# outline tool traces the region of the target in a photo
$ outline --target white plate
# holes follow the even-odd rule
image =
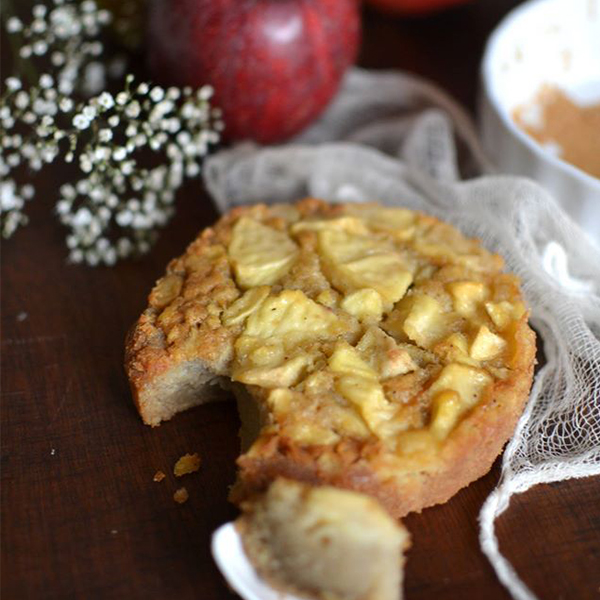
[[[307,600],[294,595],[276,591],[260,578],[249,561],[243,549],[241,538],[233,522],[222,526],[213,533],[211,547],[213,556],[221,572],[233,590],[246,600]]]

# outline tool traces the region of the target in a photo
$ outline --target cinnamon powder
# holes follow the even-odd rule
[[[557,153],[559,157],[595,177],[600,178],[600,103],[583,107],[575,103],[561,90],[552,86],[544,86],[531,103],[517,108],[513,112],[513,117],[518,126],[543,146]]]

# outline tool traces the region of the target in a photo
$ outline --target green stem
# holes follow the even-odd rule
[[[26,79],[30,86],[35,86],[38,82],[39,78],[38,74],[31,61],[20,56],[20,48],[22,44],[17,43],[20,42],[14,34],[6,32],[13,58],[13,64],[17,64],[20,71],[24,74]],[[6,24],[9,18],[13,16],[18,16],[13,6],[12,0],[4,0],[4,6],[2,12],[2,19],[6,31]],[[20,37],[22,42],[22,34]]]

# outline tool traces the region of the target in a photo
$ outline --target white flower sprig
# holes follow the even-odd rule
[[[26,88],[20,78],[8,77],[0,108],[0,122],[3,132],[0,156],[0,226],[4,237],[10,237],[18,227],[26,223],[25,204],[35,193],[31,184],[17,185],[14,173],[24,165],[36,172],[61,157],[78,165],[83,175],[79,180],[62,186],[56,208],[60,221],[70,229],[66,241],[71,262],[113,265],[118,259],[147,252],[157,235],[173,214],[175,195],[185,178],[198,176],[203,158],[219,140],[222,124],[219,110],[210,106],[212,88],[205,86],[198,90],[160,87],[134,81],[131,75],[126,78],[124,90],[114,95],[105,90],[97,95],[98,87],[104,88],[104,67],[98,70],[95,58],[102,53],[102,44],[96,39],[104,25],[110,21],[110,14],[97,8],[92,0],[77,4],[54,0],[54,9],[48,10],[40,5],[33,8],[33,22],[27,28],[14,16],[6,21],[8,32],[23,34],[25,43],[19,47],[22,59],[50,54],[54,70],[39,76],[34,84]],[[77,100],[78,95],[97,93],[87,100]]]

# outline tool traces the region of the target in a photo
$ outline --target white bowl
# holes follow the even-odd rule
[[[534,178],[553,194],[563,207],[596,241],[600,243],[600,180],[555,156],[522,131],[513,121],[512,114],[516,107],[529,104],[544,84],[556,85],[582,105],[600,102],[600,0],[530,0],[509,13],[491,35],[486,46],[482,66],[482,91],[480,105],[480,131],[484,147],[491,159],[500,171]],[[590,132],[589,135],[600,135],[600,132]]]

